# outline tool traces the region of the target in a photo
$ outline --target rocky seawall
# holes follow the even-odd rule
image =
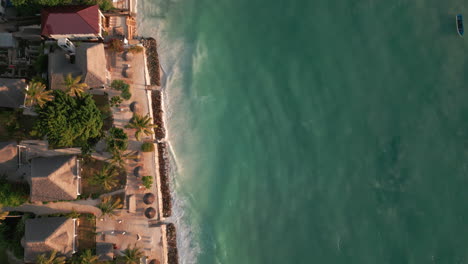
[[[167,157],[167,143],[158,143],[158,147],[160,175],[161,186],[163,211],[163,217],[168,217],[172,215],[172,207],[171,194],[169,184],[169,169]]]
[[[164,113],[162,107],[162,92],[158,90],[154,90],[153,92],[152,90],[152,103],[154,122],[157,126],[157,128],[155,128],[155,134],[156,138],[158,141],[164,139],[166,135],[163,116]]]
[[[158,154],[159,172],[161,184],[162,201],[163,207],[162,209],[163,213],[163,217],[168,217],[172,215],[172,208],[171,195],[169,181],[170,166],[169,165],[167,146],[167,143],[162,141],[166,136],[163,117],[162,100],[162,92],[158,90],[153,90],[152,94],[153,122],[158,126],[155,129],[155,135],[158,142],[157,147]]]
[[[160,65],[157,50],[157,43],[155,39],[153,38],[144,38],[146,39],[142,39],[142,43],[146,50],[147,63],[148,73],[149,71],[150,81],[151,85],[161,86]]]
[[[176,230],[175,225],[171,223],[167,225],[167,232],[168,252],[168,263],[171,264],[178,264],[178,252],[177,245]]]

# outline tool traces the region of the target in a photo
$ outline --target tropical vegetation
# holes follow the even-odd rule
[[[123,99],[119,96],[113,96],[110,100],[110,106],[113,107],[119,107],[120,105],[123,101]]]
[[[82,252],[74,257],[71,262],[73,264],[95,264],[99,263],[99,259],[98,256],[94,255],[92,251],[93,250],[87,249]]]
[[[151,142],[144,142],[141,147],[142,151],[145,152],[153,152],[154,150],[154,144]]]
[[[103,216],[107,216],[105,215],[112,217],[116,216],[117,214],[116,210],[122,208],[122,202],[120,198],[113,199],[112,196],[107,196],[103,197],[101,202],[98,206],[98,207],[101,211]]]
[[[81,215],[82,214],[78,212],[73,208],[71,212],[66,214],[65,216],[68,218],[75,219],[80,217]]]
[[[146,189],[150,189],[153,183],[153,177],[151,176],[144,176],[142,177],[143,187],[144,185]]]
[[[42,82],[32,81],[28,84],[28,88],[24,91],[26,95],[26,106],[32,106],[37,105],[42,108],[44,104],[53,99],[52,91],[48,91],[46,90],[46,86]]]
[[[0,250],[8,249],[18,258],[22,259],[24,256],[24,249],[22,245],[21,241],[24,237],[25,231],[25,224],[26,220],[32,217],[32,214],[27,214],[21,215],[23,214],[17,214],[9,216],[9,220],[3,222],[0,226]],[[3,258],[0,257],[0,262],[2,263]]]
[[[124,130],[120,128],[112,127],[109,131],[107,138],[106,136],[106,141],[107,149],[109,152],[122,151],[127,149],[128,145],[128,137]]]
[[[143,251],[135,245],[133,248],[128,248],[123,251],[123,256],[121,256],[119,257],[119,261],[123,262],[125,264],[138,264],[140,263],[140,259],[145,256],[144,255]]]
[[[97,4],[102,11],[108,11],[114,8],[112,2],[112,0],[81,0],[81,2],[82,4],[93,5]]]
[[[3,211],[3,209],[1,209],[0,212],[0,221],[7,219],[5,218],[8,217],[9,213],[8,211]],[[1,204],[0,206],[1,208]]]
[[[101,129],[103,125],[101,114],[90,94],[84,94],[80,97],[72,97],[59,90],[54,90],[55,99],[45,104],[45,106],[38,111],[38,120],[35,125],[35,129],[39,136],[46,136],[50,146],[57,147],[88,146],[91,141],[94,145],[101,136]]]
[[[128,152],[116,150],[111,152],[112,154],[111,159],[110,157],[107,161],[111,163],[113,165],[122,168],[124,168],[127,160],[139,158],[138,157],[136,153],[137,152],[129,151]]]
[[[58,256],[58,252],[55,250],[53,250],[53,251],[49,253],[45,253],[38,256],[36,260],[36,264],[65,264],[65,259],[67,259],[63,256]]]
[[[124,127],[129,128],[136,129],[135,136],[135,138],[139,141],[142,134],[149,135],[153,134],[153,128],[157,127],[157,126],[151,123],[151,119],[150,115],[142,116],[138,114],[134,114],[133,118],[130,120],[129,124]]]
[[[95,185],[101,186],[105,189],[103,190],[109,191],[113,188],[117,186],[119,182],[117,178],[118,174],[118,172],[115,167],[107,165],[105,165],[101,170],[96,173],[90,181],[90,184]]]
[[[28,186],[19,184],[14,184],[7,181],[6,178],[2,177],[0,179],[0,203],[4,206],[8,206],[13,207],[18,206],[26,202],[27,202],[29,193]]]
[[[115,38],[113,39],[111,39],[108,46],[109,49],[115,52],[122,52],[124,49],[122,40]]]
[[[130,92],[130,85],[126,82],[122,80],[113,80],[111,84],[111,88],[122,92],[120,96],[124,99],[128,101],[131,97],[132,96]]]
[[[71,73],[69,73],[65,76],[64,80],[64,84],[67,88],[67,91],[68,95],[73,96],[81,96],[89,86],[85,83],[81,83],[82,76],[73,77]]]
[[[133,54],[135,54],[143,52],[143,50],[144,50],[142,46],[141,46],[135,45],[137,46],[132,46],[127,50]]]

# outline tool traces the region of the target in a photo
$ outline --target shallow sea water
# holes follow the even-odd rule
[[[468,191],[468,116],[467,43],[455,32],[455,14],[467,11],[462,0],[395,1],[373,0],[340,1],[336,0],[301,0],[297,1],[233,0],[140,0],[140,34],[157,38],[165,79],[166,119],[172,151],[176,213],[172,220],[177,222],[180,263],[468,263]]]

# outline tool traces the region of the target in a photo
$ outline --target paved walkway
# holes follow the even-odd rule
[[[129,138],[129,143],[128,150],[139,152],[140,158],[136,163],[134,160],[127,161],[127,184],[125,190],[127,196],[134,195],[136,202],[136,209],[135,213],[129,213],[127,208],[120,210],[119,216],[113,218],[105,217],[97,221],[96,225],[98,234],[97,238],[97,242],[102,243],[112,243],[116,244],[117,248],[122,250],[130,246],[136,245],[144,250],[146,256],[150,259],[158,259],[163,263],[164,256],[162,246],[163,235],[161,227],[149,227],[148,219],[144,216],[144,211],[150,206],[155,208],[156,212],[159,212],[158,199],[158,194],[156,186],[156,174],[158,170],[156,162],[157,158],[157,151],[151,152],[141,152],[141,146],[144,140],[154,142],[154,135],[148,136],[142,134],[141,141],[137,141],[134,135],[136,130],[124,128],[129,122],[133,115],[132,109],[135,110],[135,104],[138,114],[143,115],[150,114],[151,109],[150,100],[151,91],[146,90],[145,82],[146,64],[143,53],[138,54],[134,54],[133,59],[129,61],[124,61],[122,54],[117,54],[108,52],[107,57],[108,64],[111,66],[111,80],[126,80],[131,86],[130,91],[132,95],[131,99],[122,103],[119,107],[112,107],[114,122],[114,127],[123,128]],[[151,189],[147,190],[142,184],[141,176],[152,176],[154,182]],[[156,197],[156,201],[151,205],[144,204],[143,199],[144,194],[149,192],[153,193]],[[133,74],[132,78],[125,78],[122,74],[124,68],[129,66],[132,68]],[[120,94],[116,91],[111,90],[107,91],[110,97]],[[153,218],[154,219],[159,219],[159,213]],[[136,168],[140,169],[136,174]]]

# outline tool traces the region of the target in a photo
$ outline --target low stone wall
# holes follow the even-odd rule
[[[178,251],[177,246],[176,229],[174,225],[175,224],[169,223],[171,224],[167,224],[167,242],[168,252],[167,254],[168,264],[178,264]]]
[[[142,43],[146,50],[147,62],[147,66],[149,73],[151,84],[154,85],[160,86],[161,85],[160,74],[160,65],[157,50],[157,43],[155,39],[153,38],[147,38],[142,40]]]

